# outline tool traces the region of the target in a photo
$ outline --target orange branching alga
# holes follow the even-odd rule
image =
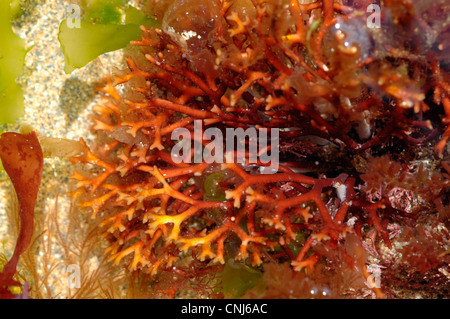
[[[445,278],[448,264],[449,184],[447,163],[450,113],[449,41],[448,2],[436,1],[431,4],[418,1],[383,1],[381,11],[370,16],[365,10],[367,3],[361,1],[231,0],[183,0],[150,4],[162,27],[142,30],[142,38],[132,42],[127,59],[128,69],[115,75],[104,89],[105,104],[95,106],[93,118],[96,139],[82,157],[72,159],[78,168],[74,176],[79,184],[74,197],[98,220],[108,242],[107,252],[115,264],[124,263],[132,271],[139,270],[152,276],[188,269],[194,274],[199,265],[221,265],[231,258],[261,270],[264,264],[283,265],[287,262],[292,272],[352,271],[366,281],[372,278],[368,264],[378,262],[381,268],[388,267],[380,249],[394,251],[393,240],[405,224],[412,228],[426,216],[436,216],[447,234],[436,248],[433,269]],[[194,134],[195,120],[201,120],[204,128],[279,128],[280,165],[278,171],[270,174],[263,170],[264,163],[249,164],[251,149],[247,150],[245,163],[176,162],[170,153],[174,145],[171,135],[176,129],[185,128]],[[378,297],[394,295],[387,278],[381,277],[381,285],[368,285]],[[343,296],[346,292],[339,290],[333,296]],[[273,144],[262,152],[270,152]]]

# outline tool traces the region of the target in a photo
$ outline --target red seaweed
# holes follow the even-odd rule
[[[15,275],[20,255],[26,250],[30,243],[33,234],[34,222],[34,209],[36,202],[43,169],[43,154],[39,142],[35,133],[23,134],[10,132],[2,134],[0,138],[0,156],[5,170],[9,176],[12,182],[20,204],[20,211],[19,213],[21,222],[19,235],[16,244],[14,252],[11,258],[4,267],[3,271],[0,275],[0,298],[11,298],[15,296],[8,290],[8,286],[17,286],[21,284],[12,278]]]
[[[228,1],[185,0],[169,2],[153,1],[162,28],[142,28],[142,39],[132,41],[127,53],[127,69],[114,74],[101,91],[106,97],[92,114],[92,132],[96,137],[83,156],[74,158],[76,189],[73,196],[80,208],[89,212],[105,238],[107,256],[114,262],[162,283],[170,273],[181,280],[180,267],[189,267],[191,278],[203,272],[203,267],[226,265],[230,259],[264,272],[268,295],[310,297],[311,287],[321,287],[321,268],[325,271],[331,287],[337,287],[329,296],[355,296],[357,290],[371,289],[366,295],[380,298],[396,296],[396,277],[389,273],[398,248],[398,237],[406,227],[417,227],[434,217],[447,226],[449,222],[449,179],[442,170],[448,171],[448,141],[450,130],[450,91],[448,71],[448,45],[443,39],[445,20],[450,9],[444,2],[433,5],[417,1],[383,1],[377,28],[371,25],[365,9],[370,2],[324,0],[307,3],[291,0],[244,0]],[[279,128],[280,166],[269,175],[262,161],[251,164],[250,158],[257,153],[249,139],[244,161],[219,157],[212,162],[195,158],[196,142],[210,151],[202,126],[226,133],[227,129]],[[427,250],[431,268],[419,268],[430,284],[444,281],[447,271],[442,264],[448,253],[448,237],[442,236],[432,244],[445,246],[434,249],[420,242],[406,247],[405,265],[412,263]],[[187,152],[172,157],[176,140],[171,133],[180,128],[189,133]],[[280,292],[303,273],[320,283]],[[154,289],[172,298],[181,291],[181,284],[170,281]],[[227,177],[204,184],[206,180],[217,173]],[[270,278],[278,273],[287,274],[274,283]],[[274,143],[262,153],[276,153]],[[438,228],[428,225],[430,233],[444,232]],[[207,192],[211,191],[224,196],[212,199]],[[227,146],[226,138],[220,137],[218,146]],[[448,296],[443,286],[438,292]],[[287,263],[293,275],[285,271]],[[198,126],[202,134],[195,136]]]

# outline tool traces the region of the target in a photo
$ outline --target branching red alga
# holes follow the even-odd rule
[[[350,232],[353,240],[366,240],[365,224],[388,249],[393,247],[388,226],[390,222],[416,217],[418,210],[404,211],[388,196],[372,196],[364,187],[365,179],[371,172],[360,170],[356,160],[370,163],[372,157],[382,155],[404,163],[405,172],[402,181],[413,167],[406,161],[423,145],[434,145],[438,156],[447,157],[448,122],[450,118],[448,62],[442,52],[449,52],[448,41],[438,42],[447,26],[438,12],[450,10],[445,3],[419,7],[416,12],[402,1],[386,1],[380,17],[381,24],[400,34],[398,39],[383,34],[384,29],[368,28],[366,12],[351,2],[326,0],[303,4],[293,0],[253,1],[184,0],[152,7],[161,22],[161,28],[142,28],[142,38],[132,42],[127,59],[128,69],[115,75],[102,90],[105,96],[105,103],[95,106],[92,119],[96,140],[82,157],[74,158],[78,188],[74,193],[81,207],[90,209],[94,218],[99,221],[109,244],[107,250],[115,264],[125,262],[131,271],[139,269],[153,276],[193,260],[222,264],[232,257],[257,267],[270,261],[289,262],[294,271],[312,271],[317,263],[327,262],[322,250],[340,246]],[[170,135],[178,128],[187,128],[193,134],[195,120],[201,120],[204,128],[280,128],[280,163],[278,171],[268,174],[261,170],[263,163],[250,164],[251,151],[246,152],[246,162],[202,163],[176,163],[170,153],[175,144]],[[442,175],[429,195],[430,211],[448,209],[448,180]],[[424,28],[434,29],[436,43],[417,42],[412,44],[402,35],[411,31],[416,38]],[[355,265],[366,280],[370,275],[364,260],[344,251],[348,265]],[[437,164],[429,168],[441,173],[437,156],[433,155]],[[378,297],[386,296],[377,286],[374,291]],[[407,155],[394,145],[411,149]],[[441,213],[443,221],[449,218],[448,213]],[[207,178],[213,187],[204,185]]]

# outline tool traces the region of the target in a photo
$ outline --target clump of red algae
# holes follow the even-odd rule
[[[357,295],[371,297],[385,297],[382,291],[376,287],[369,286],[372,282],[366,281],[368,274],[365,265],[368,261],[368,254],[365,250],[358,236],[354,234],[349,234],[345,239],[341,241],[341,245],[331,248],[326,245],[319,243],[313,246],[313,250],[326,257],[326,262],[318,264],[313,271],[297,272],[290,267],[288,263],[268,263],[264,265],[264,269],[263,278],[256,287],[248,291],[244,297],[249,298],[300,299],[318,299],[351,298]]]
[[[110,260],[159,283],[156,294],[174,297],[183,287],[177,279],[170,285],[170,278],[198,277],[200,282],[217,283],[212,279],[217,268],[205,277],[208,267],[219,267],[232,257],[261,272],[266,291],[248,292],[257,295],[304,298],[317,297],[314,286],[328,297],[397,297],[398,293],[392,278],[410,280],[396,269],[399,234],[422,227],[424,219],[435,218],[439,226],[428,230],[435,240],[426,245],[414,242],[410,236],[401,253],[405,265],[411,268],[415,256],[427,250],[431,271],[444,280],[450,269],[444,262],[448,252],[448,242],[439,237],[449,224],[449,174],[447,141],[450,133],[449,69],[445,54],[449,50],[444,35],[448,27],[444,18],[450,10],[446,2],[420,6],[417,11],[406,1],[385,1],[380,14],[370,17],[388,28],[369,27],[363,2],[325,0],[304,4],[297,1],[202,1],[183,0],[168,2],[152,1],[149,5],[161,24],[161,28],[142,28],[142,38],[132,42],[127,59],[128,69],[115,75],[103,91],[106,102],[95,107],[92,117],[96,139],[81,157],[75,158],[77,189],[73,194],[79,206],[89,211],[103,231]],[[221,161],[210,163],[176,162],[170,153],[175,144],[170,135],[178,128],[184,128],[193,134],[195,121],[201,121],[204,129],[214,127],[224,132],[228,128],[279,128],[280,165],[278,171],[267,174],[262,162],[246,165],[253,154],[250,147],[244,163]],[[298,283],[298,288],[287,289],[290,281]],[[422,36],[433,33],[432,41]],[[418,42],[408,41],[411,33]]]

